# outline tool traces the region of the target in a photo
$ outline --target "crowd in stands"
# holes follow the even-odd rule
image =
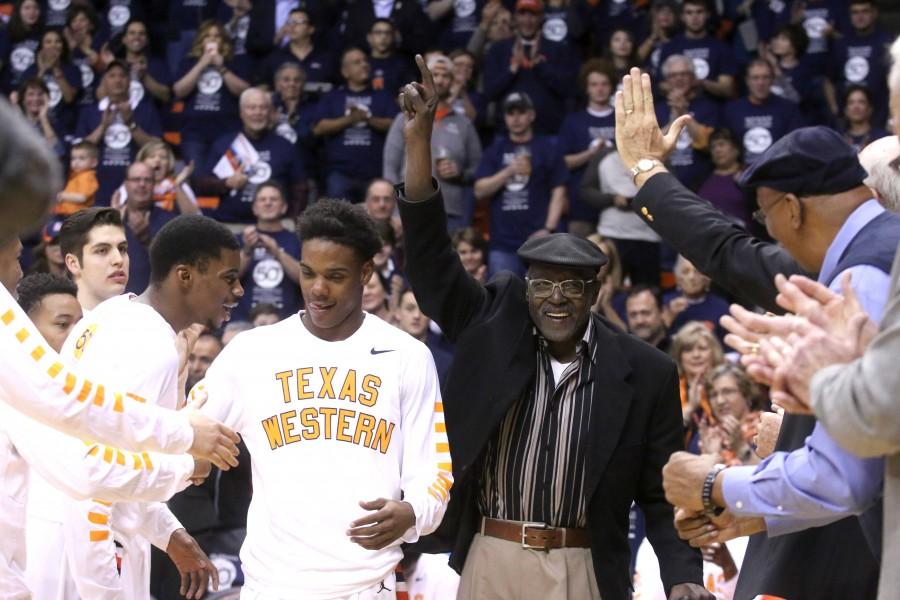
[[[189,389],[226,343],[241,330],[277,322],[303,308],[299,288],[301,243],[294,231],[294,218],[323,196],[361,204],[377,225],[383,244],[362,307],[429,345],[443,383],[454,349],[421,311],[403,275],[404,246],[393,186],[404,182],[404,118],[396,99],[400,86],[419,77],[412,57],[424,54],[439,98],[432,142],[433,176],[441,186],[451,240],[467,272],[482,283],[502,270],[525,274],[515,250],[529,238],[564,230],[592,240],[611,259],[594,312],[672,356],[679,368],[686,449],[719,455],[725,464],[758,463],[780,422],[766,395],[723,350],[719,321],[733,299],[665,243],[630,207],[637,190],[615,149],[614,97],[623,75],[635,65],[653,75],[656,117],[663,128],[685,113],[693,115],[667,165],[682,183],[754,235],[766,235],[752,216],[756,205],[736,183],[742,171],[783,135],[806,125],[827,125],[858,150],[888,133],[887,49],[894,36],[882,28],[875,0],[709,0],[345,0],[318,3],[295,0],[21,0],[0,3],[0,89],[50,145],[68,173],[52,221],[34,238],[23,240],[25,272],[67,274],[67,260],[57,240],[63,219],[87,207],[111,206],[121,211],[130,262],[126,291],[141,293],[149,284],[149,241],[178,214],[205,214],[229,225],[242,243],[241,278],[245,293],[224,331],[201,335],[190,356]],[[175,498],[172,507],[209,554],[236,555],[249,499],[249,460],[240,469],[216,475]],[[717,595],[730,599],[743,551],[739,543],[703,551]],[[659,577],[636,514],[633,519],[637,598],[658,598]],[[158,598],[168,598],[167,578],[159,576]]]

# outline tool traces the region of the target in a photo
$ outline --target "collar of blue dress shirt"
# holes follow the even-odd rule
[[[843,224],[829,247],[819,273],[818,282],[826,282],[852,240],[859,232],[865,226],[885,210],[877,200],[870,199],[855,209],[849,216]]]

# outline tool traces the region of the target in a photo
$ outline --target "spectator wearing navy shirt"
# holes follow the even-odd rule
[[[392,95],[384,91],[375,91],[370,84],[371,71],[366,54],[357,48],[348,48],[341,57],[341,69],[346,85],[325,95],[318,104],[313,134],[324,140],[326,168],[326,195],[361,202],[369,181],[381,175],[383,148],[386,134],[398,109]]]
[[[448,54],[453,66],[453,82],[450,89],[450,96],[448,102],[456,113],[465,115],[480,130],[485,124],[485,115],[487,108],[487,103],[483,95],[475,89],[478,80],[476,56],[466,49],[458,49]]]
[[[482,11],[486,3],[485,0],[431,0],[425,7],[425,12],[437,25],[439,32],[439,47],[448,53],[454,49],[465,48],[473,33],[478,29],[482,15]]]
[[[801,22],[809,38],[810,42],[807,51],[807,60],[814,75],[819,76],[828,75],[828,59],[832,42],[839,36],[849,31],[847,0],[795,0],[792,4],[792,14],[783,16],[782,18],[789,16],[792,22]]]
[[[259,304],[271,304],[277,308],[281,319],[298,311],[300,307],[299,283],[300,263],[300,242],[296,234],[285,229],[282,222],[289,210],[281,188],[275,181],[267,181],[256,188],[252,204],[252,212],[256,223],[245,228],[238,239],[242,245],[240,275],[245,292],[232,318],[236,320],[249,320],[250,311]]]
[[[709,142],[711,159],[714,167],[713,171],[706,179],[700,187],[697,194],[710,202],[724,214],[732,218],[736,223],[745,228],[749,228],[751,217],[751,211],[749,207],[747,198],[737,182],[742,171],[740,144],[734,137],[730,130],[723,127],[716,130],[710,135]]]
[[[72,4],[72,0],[42,0],[41,4],[42,12],[44,15],[43,24],[45,28],[50,28],[61,29],[65,24],[69,9]]]
[[[106,11],[105,18],[100,21],[100,36],[102,40],[109,40],[125,31],[129,23],[135,21],[143,21],[146,15],[143,0],[109,0],[106,4]]]
[[[61,30],[71,50],[71,59],[74,65],[80,70],[82,79],[82,88],[79,100],[81,106],[91,105],[95,100],[95,89],[97,84],[96,69],[101,66],[102,60],[98,51],[100,47],[100,40],[96,34],[98,17],[90,5],[75,5],[69,10],[65,27]]]
[[[686,56],[694,62],[695,74],[704,92],[718,98],[729,98],[734,97],[736,68],[732,56],[731,49],[722,42],[711,35],[708,30],[709,12],[707,0],[684,0],[681,10],[681,20],[684,26],[683,33],[675,35],[669,43],[663,46],[660,55],[660,64],[663,64],[668,56],[678,54]]]
[[[889,61],[888,49],[894,37],[878,27],[878,10],[873,0],[849,0],[849,18],[852,29],[834,40],[829,61],[832,69],[830,80],[826,84],[826,91],[830,108],[836,117],[839,113],[838,99],[844,97],[849,86],[862,86],[869,90],[873,102],[874,115],[873,122],[879,127],[884,126],[887,120],[889,94],[887,84],[887,76]]]
[[[255,63],[254,58],[248,54],[247,45],[247,39],[250,22],[250,13],[251,5],[250,0],[229,0],[219,5],[217,20],[223,24],[233,43],[235,56],[246,56],[251,66]]]
[[[608,40],[603,56],[610,61],[615,69],[616,75],[615,82],[619,83],[625,75],[629,72],[630,68],[639,64],[639,59],[637,53],[637,46],[634,34],[628,30],[623,28],[618,28],[613,31]]]
[[[729,304],[721,297],[709,292],[710,279],[702,273],[687,259],[679,255],[676,261],[674,271],[677,289],[664,296],[665,314],[669,330],[677,332],[690,321],[698,321],[704,324],[709,330],[714,332],[720,341],[724,340],[725,331],[719,324],[719,319],[729,312]]]
[[[208,20],[214,19],[221,0],[169,0],[167,16],[168,32],[166,50],[166,58],[169,71],[176,74],[179,70],[179,65],[186,56],[191,54],[190,49],[196,46],[196,40],[204,35],[204,23]]]
[[[306,74],[300,65],[292,62],[288,62],[281,65],[276,72],[274,78],[274,92],[272,96],[272,101],[276,125],[275,132],[291,144],[297,146],[299,152],[302,145],[304,149],[311,143],[310,121],[314,108],[313,101],[304,95],[303,91]],[[308,155],[301,151],[309,165]]]
[[[125,292],[140,294],[146,289],[149,283],[150,271],[149,246],[153,238],[166,223],[178,216],[177,212],[166,211],[157,207],[153,199],[154,178],[151,168],[144,163],[136,162],[129,166],[125,181],[127,196],[122,218],[125,230],[130,267],[128,281]]]
[[[61,159],[65,155],[66,149],[61,137],[54,122],[49,117],[49,92],[43,80],[35,77],[22,82],[17,92],[12,94],[11,99],[21,110],[26,120],[33,125],[52,148],[57,157]]]
[[[514,18],[517,35],[513,38],[493,43],[484,59],[484,93],[489,100],[499,103],[511,92],[524,92],[532,99],[536,112],[535,131],[541,134],[555,135],[558,131],[564,115],[572,77],[578,67],[576,58],[564,45],[544,39],[541,34],[543,7],[541,0],[517,0]],[[503,128],[503,111],[498,111],[498,127]]]
[[[412,290],[407,284],[403,286],[398,295],[398,304],[394,309],[394,320],[396,327],[407,333],[427,346],[433,357],[438,376],[439,384],[443,388],[450,366],[453,360],[453,354],[448,345],[441,340],[441,336],[431,331],[430,326],[431,321],[421,310]]]
[[[148,50],[148,31],[146,23],[140,20],[132,20],[125,25],[122,37],[122,47],[118,56],[129,65],[131,72],[130,96],[138,101],[142,100],[145,96],[149,96],[160,106],[166,105],[172,99],[171,82],[171,76],[165,62],[155,57],[151,56]]]
[[[651,7],[650,16],[650,31],[637,48],[637,54],[641,65],[645,65],[646,69],[650,72],[654,80],[658,79],[659,69],[661,65],[660,58],[663,46],[672,40],[677,31],[676,15],[678,7],[674,0],[654,0]]]
[[[802,118],[795,105],[773,94],[771,90],[775,72],[767,61],[755,58],[748,66],[745,80],[748,91],[747,96],[731,101],[724,109],[724,123],[741,142],[744,155],[745,164],[749,165],[754,161],[773,143],[791,131],[803,126]]]
[[[804,29],[800,25],[790,24],[779,28],[769,43],[761,46],[761,57],[767,60],[773,67],[775,77],[771,91],[776,95],[790,101],[799,106],[809,103],[814,79],[808,65],[803,60],[809,40]]]
[[[0,30],[0,46],[3,50],[2,59],[2,76],[0,89],[5,93],[9,93],[15,90],[23,80],[23,73],[35,63],[37,50],[43,29],[41,7],[37,0],[18,0],[15,4],[7,26]]]
[[[667,161],[676,176],[687,187],[695,191],[712,169],[709,157],[709,137],[713,130],[721,124],[721,111],[718,103],[712,100],[702,91],[700,82],[695,75],[695,63],[688,57],[676,54],[668,57],[662,65],[662,71],[669,90],[664,101],[655,103],[656,118],[664,131],[680,116],[689,114],[693,117],[682,130],[674,150]]]
[[[47,30],[42,35],[37,50],[35,63],[22,74],[23,79],[37,77],[43,80],[50,93],[50,116],[57,124],[67,142],[74,130],[77,117],[77,104],[81,90],[82,78],[80,70],[71,62],[69,48],[65,39],[58,30]]]
[[[239,128],[238,99],[241,93],[249,87],[246,61],[239,57],[234,57],[232,44],[223,26],[211,20],[202,23],[188,55],[181,61],[173,88],[175,97],[184,101],[181,153],[184,160],[194,162],[198,171],[203,171],[206,166],[204,162],[209,153],[211,145],[222,132]]]
[[[196,188],[201,195],[216,195],[221,198],[217,208],[209,212],[210,216],[220,221],[234,223],[249,223],[254,221],[252,205],[257,187],[270,179],[276,181],[290,194],[288,201],[293,214],[300,212],[306,207],[306,177],[305,166],[299,156],[295,146],[282,137],[271,127],[273,110],[270,95],[260,88],[247,88],[240,97],[240,130],[226,133],[220,136],[213,145],[205,163],[206,168],[197,179]],[[258,155],[258,161],[241,165],[225,179],[214,172],[217,164],[231,149],[240,133]]]
[[[846,141],[859,152],[873,141],[889,135],[888,131],[873,125],[873,101],[871,93],[867,88],[860,86],[849,86],[846,91],[843,106],[843,117],[841,131]]]
[[[379,19],[374,20],[367,36],[367,43],[370,49],[369,60],[371,71],[371,84],[374,90],[384,90],[391,94],[397,94],[401,86],[412,80],[411,66],[408,59],[395,53],[395,33],[393,24],[389,19]]]
[[[280,66],[288,62],[300,65],[305,73],[304,91],[316,97],[332,90],[337,77],[337,70],[333,56],[326,50],[317,47],[314,43],[315,26],[309,13],[305,9],[298,8],[290,11],[288,19],[286,23],[289,43],[283,48],[275,48],[269,56],[262,71],[266,85],[272,84],[275,74]]]
[[[422,4],[417,0],[343,0],[344,9],[340,18],[343,29],[343,45],[346,49],[351,46],[364,47],[367,35],[371,31],[372,25],[376,19],[389,19],[394,25],[397,35],[399,52],[412,57],[415,53],[433,45],[433,28],[430,20],[423,11]]]
[[[560,149],[564,155],[565,164],[570,173],[568,178],[569,218],[569,232],[584,237],[595,231],[600,211],[580,201],[580,183],[588,162],[602,148],[615,144],[615,121],[614,110],[610,103],[616,80],[612,66],[608,62],[593,58],[582,66],[579,76],[579,87],[588,99],[585,109],[568,114],[562,123],[558,138]]]
[[[128,67],[122,62],[115,60],[107,66],[102,81],[106,96],[90,105],[82,107],[75,133],[76,137],[92,142],[99,150],[97,176],[99,187],[95,199],[96,206],[109,206],[113,193],[122,182],[127,168],[132,162],[139,148],[155,137],[161,137],[162,130],[158,114],[151,100],[147,97],[136,103],[129,97],[129,86],[130,80]]]
[[[589,22],[593,37],[593,47],[602,47],[606,45],[612,33],[619,29],[627,30],[634,36],[638,33],[644,13],[641,9],[645,3],[635,0],[620,0],[595,3],[583,2],[582,5],[586,4],[591,7],[585,11],[582,7],[578,15]]]
[[[535,107],[526,93],[513,92],[504,100],[503,111],[507,134],[497,136],[493,144],[483,153],[474,184],[474,193],[477,200],[490,202],[490,239],[488,265],[490,276],[506,269],[524,277],[525,269],[515,251],[528,239],[556,232],[567,204],[566,189],[568,174],[562,155],[552,138],[534,133]]]

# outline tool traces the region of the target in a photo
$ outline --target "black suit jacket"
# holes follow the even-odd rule
[[[460,571],[480,517],[476,503],[479,457],[509,409],[534,380],[536,343],[525,297],[524,280],[504,272],[483,286],[467,275],[450,243],[440,192],[423,203],[400,202],[407,250],[407,274],[420,305],[456,345],[456,352],[443,393],[455,482],[442,532],[454,553],[450,563]],[[628,597],[630,552],[627,539],[630,505],[634,499],[645,513],[647,534],[660,560],[662,579],[667,588],[683,582],[702,583],[702,566],[699,554],[677,538],[672,522],[673,510],[663,495],[661,471],[669,456],[683,445],[677,371],[671,358],[594,316],[601,362],[588,437],[591,445],[587,467],[588,521],[595,575],[604,600],[623,600]]]
[[[672,174],[656,174],[648,180],[633,200],[634,209],[661,237],[717,283],[743,301],[748,301],[774,312],[785,312],[774,302],[778,291],[773,282],[775,274],[816,276],[807,272],[780,246],[759,240],[730,221],[708,202],[687,189]],[[863,534],[858,517],[850,517],[829,525],[772,538],[763,533],[752,536],[741,569],[735,600],[749,600],[760,594],[771,594],[795,600],[841,600],[851,598],[875,598],[879,566]],[[801,447],[814,428],[815,418],[810,416],[785,415],[775,451],[792,451]],[[864,514],[875,513],[880,512],[880,505]]]

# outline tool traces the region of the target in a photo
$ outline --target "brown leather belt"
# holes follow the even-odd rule
[[[562,548],[590,548],[590,537],[587,529],[551,527],[543,523],[508,521],[483,517],[481,528],[482,535],[519,543],[523,548],[547,551]]]

